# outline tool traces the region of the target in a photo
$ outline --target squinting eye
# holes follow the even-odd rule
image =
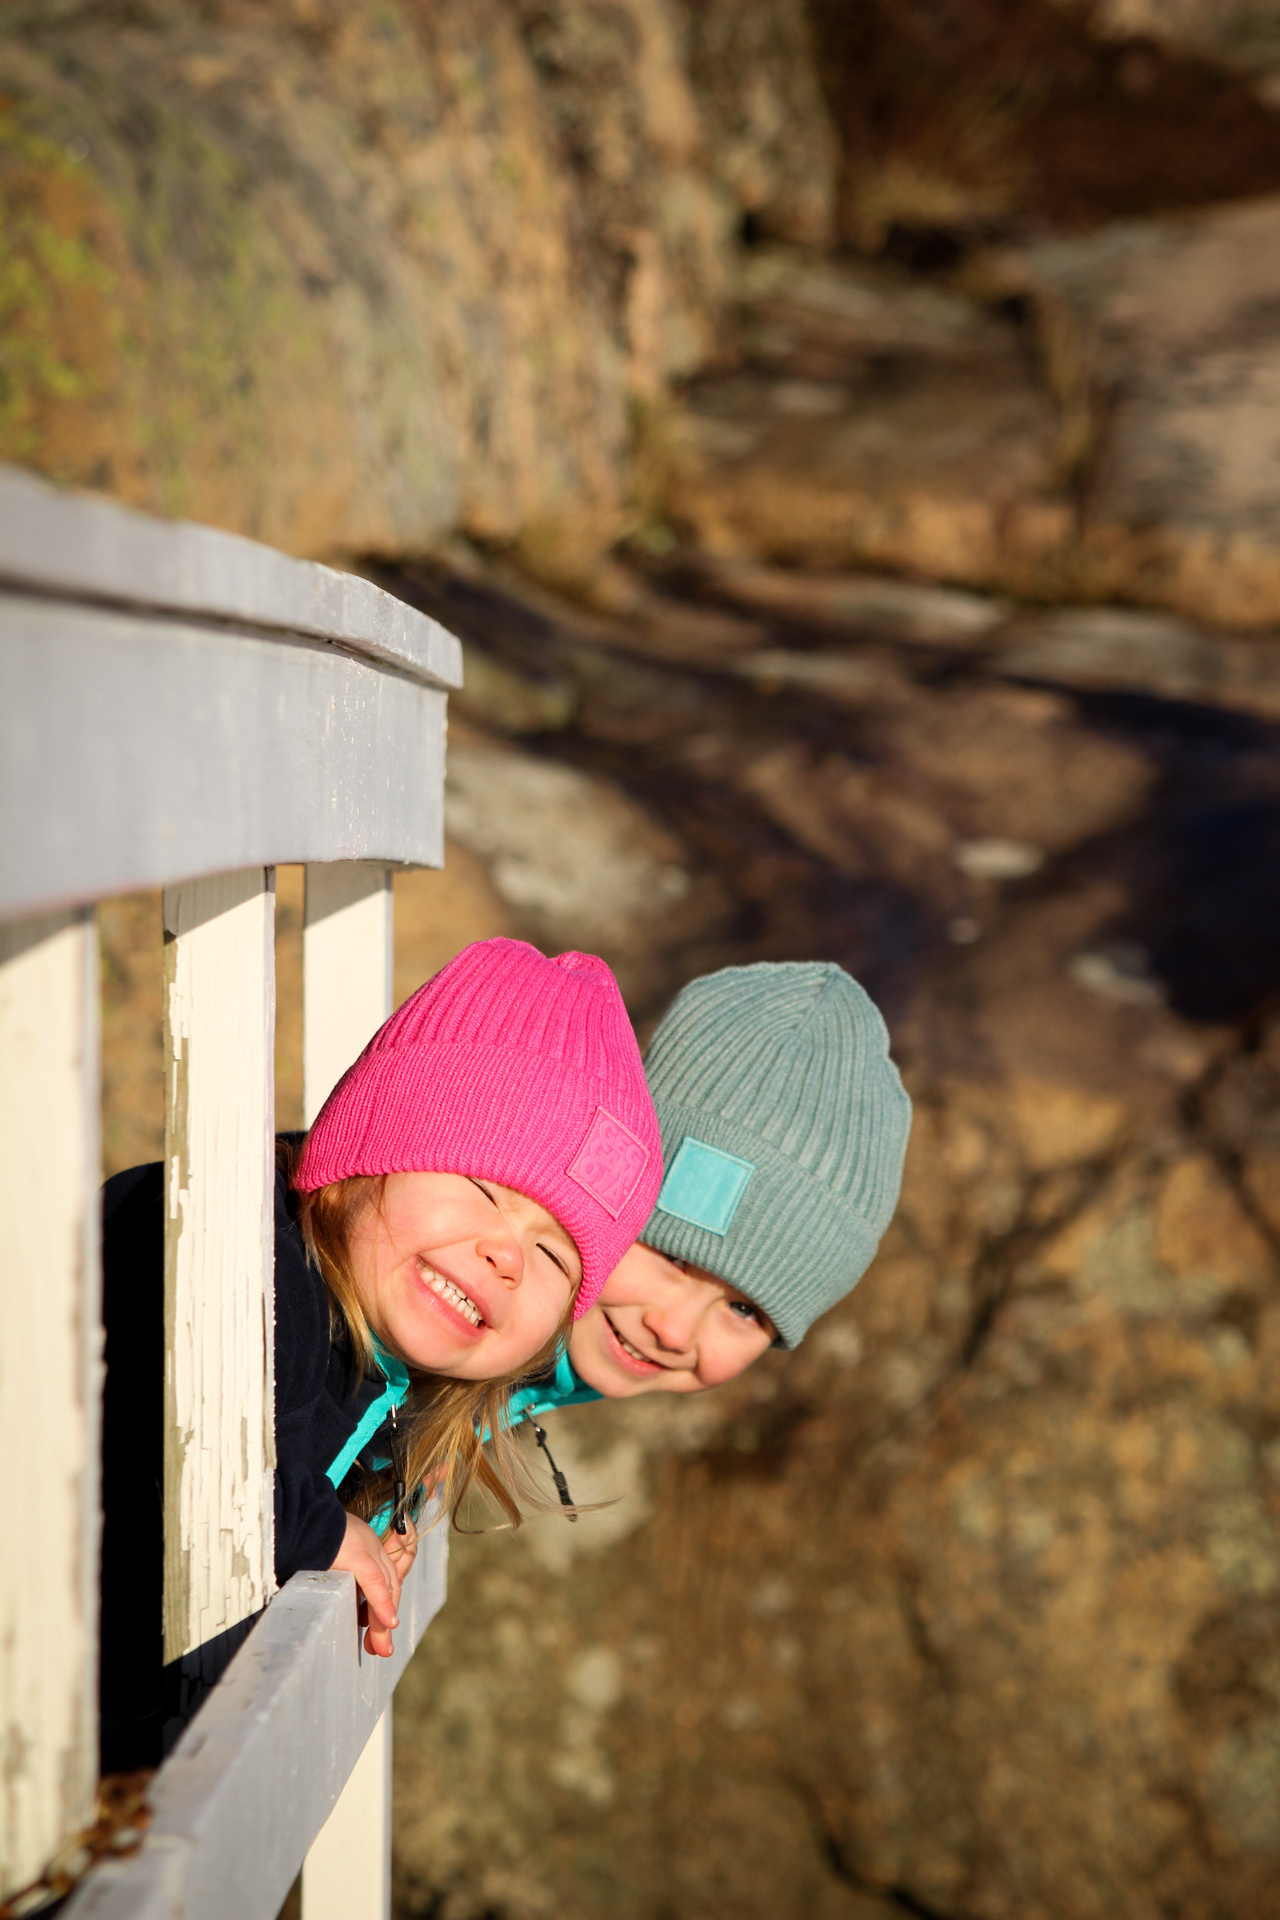
[[[572,1281],[573,1276],[565,1262],[552,1248],[542,1243],[538,1243],[539,1249],[557,1266],[564,1276]]]
[[[752,1321],[759,1326],[763,1327],[763,1321],[760,1312],[750,1302],[743,1300],[737,1300],[728,1302],[732,1313],[743,1319]]]

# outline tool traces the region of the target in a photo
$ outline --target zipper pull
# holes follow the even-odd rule
[[[548,1445],[545,1429],[536,1423],[531,1415],[526,1415],[530,1422],[535,1436],[536,1443],[545,1453],[554,1483],[562,1506],[572,1509],[573,1503],[565,1476],[557,1467]],[[578,1515],[571,1510],[565,1516],[571,1523],[576,1522]]]
[[[406,1490],[402,1457],[399,1445],[399,1436],[396,1406],[393,1401],[390,1411],[392,1431],[390,1441],[394,1478],[393,1530],[400,1536],[407,1535],[407,1525],[405,1516]]]

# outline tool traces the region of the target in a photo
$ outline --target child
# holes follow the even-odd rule
[[[666,1172],[654,1213],[593,1304],[577,1318],[557,1369],[511,1396],[508,1417],[516,1419],[600,1398],[702,1390],[735,1377],[771,1345],[793,1349],[815,1319],[849,1292],[868,1266],[897,1203],[912,1109],[888,1051],[884,1022],[863,988],[834,963],[785,963],[725,969],[686,985],[654,1034],[645,1067],[661,1128]]]
[[[602,961],[573,952],[551,961],[523,942],[498,939],[472,945],[393,1014],[329,1097],[296,1159],[286,1142],[276,1186],[275,1331],[275,1572],[280,1585],[301,1568],[343,1568],[354,1573],[368,1610],[368,1651],[390,1654],[401,1574],[410,1555],[405,1493],[430,1477],[453,1508],[474,1478],[517,1521],[504,1409],[509,1385],[554,1358],[575,1312],[585,1312],[649,1213],[661,1175],[660,1140],[636,1044],[614,978]],[[114,1769],[153,1758],[161,1703],[157,1608],[140,1612],[135,1593],[150,1602],[159,1587],[162,1344],[163,1168],[122,1173],[106,1187],[104,1251],[108,1373],[104,1412],[103,1762]],[[150,1730],[141,1741],[107,1736],[139,1721],[140,1690]],[[496,1461],[485,1457],[477,1436],[489,1426],[500,1435]]]

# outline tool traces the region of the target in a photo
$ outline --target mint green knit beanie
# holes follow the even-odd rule
[[[675,1259],[686,1259],[731,1283],[772,1318],[782,1347],[795,1347],[814,1320],[848,1293],[866,1270],[897,1204],[912,1107],[889,1055],[885,1022],[866,992],[839,966],[829,963],[760,964],[728,968],[693,981],[681,991],[656,1031],[644,1064],[662,1135],[665,1178],[641,1242]]]

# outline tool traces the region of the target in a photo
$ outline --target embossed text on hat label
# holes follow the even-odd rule
[[[649,1150],[619,1121],[601,1108],[597,1108],[586,1136],[577,1154],[566,1170],[569,1176],[595,1199],[616,1220],[632,1196],[648,1162]]]
[[[755,1168],[754,1164],[689,1136],[685,1136],[669,1169],[656,1202],[658,1209],[719,1236],[726,1233]]]

